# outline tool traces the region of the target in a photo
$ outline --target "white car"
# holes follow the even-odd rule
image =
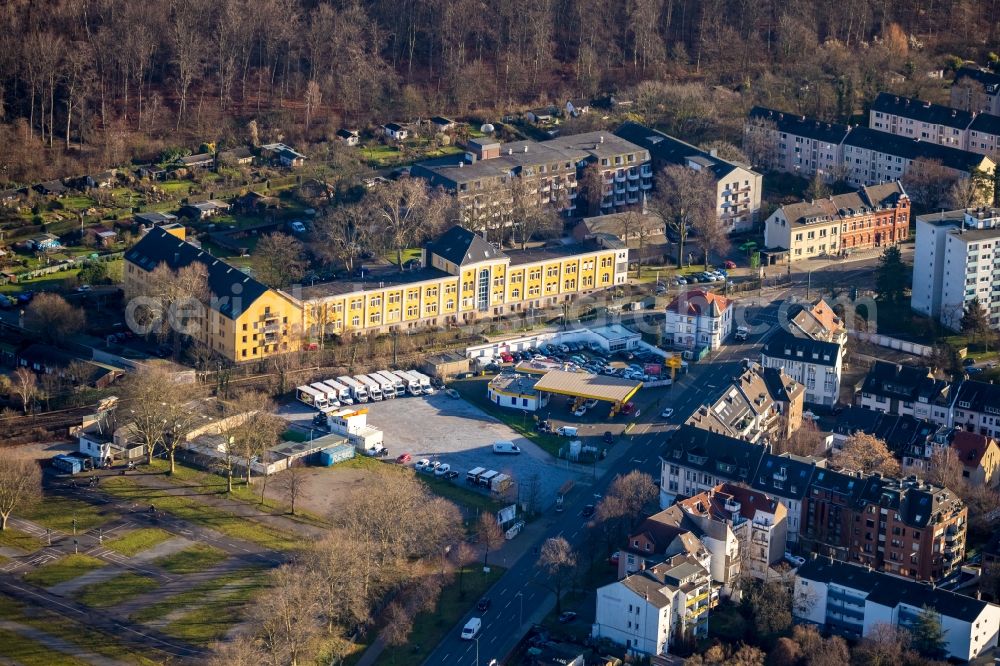
[[[436,470],[443,464],[438,461],[433,461],[426,466],[424,471],[429,473],[433,472],[436,473]]]
[[[576,409],[573,414],[577,417],[581,417],[585,415],[587,411],[587,407],[584,405]]]
[[[669,407],[665,409],[660,414],[661,418],[668,419],[672,417],[674,413],[674,409]]]
[[[595,399],[589,399],[583,404],[589,409],[595,408],[598,404],[598,401]]]
[[[428,468],[432,464],[427,458],[419,460],[414,467],[416,471],[422,471]]]
[[[434,476],[443,476],[447,474],[451,469],[449,464],[445,463],[437,466],[434,470]]]

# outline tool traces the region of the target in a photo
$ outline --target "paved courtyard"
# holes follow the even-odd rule
[[[537,475],[540,486],[540,504],[545,508],[553,504],[559,487],[568,479],[589,483],[591,474],[567,469],[567,463],[556,460],[534,444],[464,400],[451,398],[441,391],[431,396],[405,397],[387,401],[368,403],[368,424],[383,429],[385,444],[393,459],[401,453],[410,453],[414,463],[422,457],[448,464],[461,475],[454,482],[464,486],[465,471],[478,466],[508,474],[520,485]],[[315,411],[298,402],[281,407],[279,414],[291,422],[308,429]],[[497,441],[512,441],[522,449],[521,455],[500,455],[492,453],[492,444]]]

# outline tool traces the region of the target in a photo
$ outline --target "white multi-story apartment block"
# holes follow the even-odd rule
[[[974,172],[992,173],[996,165],[991,158],[953,145],[922,140],[918,137],[863,127],[849,127],[755,106],[750,113],[745,128],[748,144],[766,148],[762,157],[770,168],[810,178],[818,172],[828,182],[842,180],[857,187],[897,181],[905,177],[915,159],[936,161],[956,178],[967,178]]]
[[[836,343],[798,337],[787,331],[782,330],[770,337],[762,348],[761,365],[766,368],[780,368],[793,379],[805,386],[805,402],[826,406],[833,406],[839,399],[842,371],[842,346]]]
[[[665,655],[672,643],[683,637],[707,635],[708,609],[714,602],[718,594],[713,590],[708,572],[698,561],[687,555],[679,554],[649,568],[597,589],[595,621],[592,627],[592,638],[609,640],[626,648],[630,653],[638,655]]]
[[[711,292],[695,289],[680,293],[666,308],[664,329],[665,340],[677,348],[688,350],[704,347],[714,350],[719,348],[724,340],[732,333],[734,305],[725,297]]]
[[[793,601],[793,615],[796,621],[810,623],[855,640],[868,636],[881,624],[909,630],[926,607],[935,613],[943,631],[944,644],[942,658],[971,661],[997,645],[1000,634],[1000,606],[944,589],[874,571],[867,567],[819,557],[808,561],[796,571]]]
[[[976,114],[941,105],[882,92],[874,99],[869,112],[869,127],[880,131],[962,149],[967,149],[967,131]]]
[[[651,156],[654,169],[658,171],[670,165],[680,165],[696,171],[705,171],[711,174],[716,184],[716,209],[719,219],[723,221],[730,232],[746,231],[752,229],[759,217],[761,207],[762,175],[752,170],[749,166],[721,159],[714,151],[704,151],[690,144],[655,130],[636,123],[626,122],[615,132],[618,136],[647,149]]]
[[[962,317],[966,309],[977,300],[986,310],[993,326],[1000,329],[1000,208],[982,208],[978,209],[958,210],[918,216],[916,224],[916,242],[914,265],[922,268],[914,271],[911,306],[915,311],[938,320],[952,330],[960,330]]]

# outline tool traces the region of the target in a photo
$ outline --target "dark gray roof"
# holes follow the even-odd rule
[[[966,380],[960,386],[956,397],[955,406],[961,409],[982,412],[988,407],[992,409],[994,413],[1000,413],[1000,384],[993,384],[985,382],[972,380]],[[971,405],[968,407],[961,407],[961,403]]]
[[[219,155],[235,159],[244,159],[254,157],[252,152],[247,146],[242,146],[224,151]]]
[[[964,78],[969,78],[983,85],[988,93],[995,94],[1000,86],[1000,74],[973,67],[962,67],[956,73],[955,84]]]
[[[773,122],[778,131],[836,145],[844,141],[851,129],[846,125],[825,122],[807,117],[758,106],[755,106],[750,112],[748,116],[750,120],[761,120]]]
[[[839,414],[833,432],[847,436],[860,432],[870,434],[886,442],[892,452],[898,455],[913,455],[917,453],[917,448],[922,448],[937,430],[937,426],[929,422],[918,419],[910,415],[898,415],[851,405]]]
[[[502,258],[505,254],[488,243],[479,235],[456,224],[437,240],[430,243],[427,248],[428,251],[452,263],[460,266],[467,264]]]
[[[864,393],[898,399],[910,402],[916,401],[918,396],[927,384],[934,384],[935,380],[929,377],[929,368],[918,366],[910,366],[882,361],[876,361],[866,376],[862,388]]]
[[[803,579],[846,587],[866,592],[868,600],[892,608],[901,603],[918,608],[929,606],[942,615],[969,622],[975,620],[987,606],[987,602],[929,585],[870,570],[863,566],[818,557],[809,560],[798,569],[796,575]]]
[[[1000,116],[984,113],[980,113],[974,119],[968,129],[974,131],[986,134],[996,135],[1000,135]]]
[[[791,499],[802,499],[808,491],[809,485],[816,468],[815,462],[811,460],[787,455],[777,455],[770,453],[765,453],[762,458],[750,486],[754,489],[768,494]]]
[[[840,346],[836,343],[797,337],[783,329],[767,340],[763,347],[763,354],[768,357],[832,367],[836,366],[840,353]]]
[[[845,501],[851,503],[859,495],[864,484],[864,479],[848,473],[820,468],[814,472],[810,487],[812,492],[825,491],[844,497]]]
[[[397,123],[391,122],[384,125],[385,128],[391,131],[397,132],[405,128]]]
[[[665,443],[662,455],[664,461],[677,464],[689,469],[696,469],[732,481],[750,483],[765,451],[764,446],[737,439],[685,424],[680,426]]]
[[[208,288],[219,312],[228,318],[236,320],[253,302],[268,291],[268,287],[241,271],[195,246],[172,235],[160,227],[152,227],[137,244],[125,253],[125,259],[146,271],[151,271],[161,264],[165,264],[174,271],[199,261],[207,270]]]
[[[936,124],[963,130],[968,127],[973,120],[974,114],[942,105],[934,104],[913,98],[904,97],[885,92],[881,92],[872,103],[871,110],[900,116],[931,124]]]
[[[35,189],[44,194],[54,194],[65,193],[68,189],[60,180],[52,180],[36,185]]]
[[[889,155],[902,157],[911,160],[920,159],[937,160],[947,167],[962,171],[968,171],[979,166],[986,159],[983,155],[927,141],[922,141],[862,127],[852,129],[844,141],[844,145],[859,147]]]
[[[151,212],[144,213],[136,213],[133,218],[138,222],[156,225],[176,221],[177,217],[169,213]]]
[[[651,128],[632,122],[626,122],[615,131],[616,135],[632,143],[645,148],[649,151],[654,161],[664,163],[686,165],[690,159],[698,160],[703,166],[711,171],[717,179],[723,178],[737,168],[737,165],[717,157],[692,145]]]

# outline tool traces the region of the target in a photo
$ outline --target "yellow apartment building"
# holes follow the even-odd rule
[[[480,236],[460,226],[454,226],[422,251],[422,268],[360,282],[333,282],[304,288],[302,292],[304,314],[303,329],[309,337],[350,332],[385,332],[394,328],[461,325],[483,318],[507,316],[550,307],[626,282],[627,249],[600,249],[582,245],[502,251],[489,244]]]
[[[149,293],[147,287],[151,273],[159,266],[164,265],[174,272],[198,262],[204,265],[210,299],[203,318],[189,327],[191,336],[217,354],[233,361],[250,361],[299,349],[301,344],[301,306],[297,300],[282,292],[267,287],[247,274],[186,241],[185,228],[177,224],[150,228],[142,239],[125,254],[124,284],[126,300]]]
[[[350,333],[384,333],[394,329],[467,324],[479,319],[521,314],[552,307],[626,282],[627,250],[576,244],[549,248],[500,251],[473,232],[456,225],[422,250],[422,268],[354,281],[336,281],[304,287],[296,297],[268,288],[248,275],[183,240],[183,228],[175,235],[161,227],[152,229],[126,256],[126,294],[139,294],[151,270],[163,263],[175,270],[199,260],[207,267],[211,297],[209,314],[197,338],[215,352],[235,362],[255,360],[274,354],[299,349],[303,339]]]

